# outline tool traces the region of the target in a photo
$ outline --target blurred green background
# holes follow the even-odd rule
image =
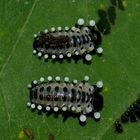
[[[140,48],[139,44],[140,38],[140,0],[116,0],[120,4],[113,5],[114,0],[0,0],[0,106],[0,140],[29,140],[22,131],[24,127],[28,127],[33,133],[35,137],[35,140],[47,140],[51,130],[55,136],[55,140],[136,140],[140,140],[140,123],[128,123],[124,125],[124,134],[117,134],[112,127],[113,123],[127,108],[136,98],[140,90],[139,82],[140,78]],[[104,89],[102,93],[104,97],[104,107],[101,113],[102,118],[100,122],[95,122],[92,118],[88,118],[86,126],[80,126],[77,118],[69,117],[67,121],[63,123],[63,118],[61,114],[56,118],[54,113],[47,117],[45,112],[40,115],[36,112],[33,112],[25,106],[28,99],[28,94],[27,85],[31,80],[40,78],[41,76],[46,77],[49,75],[55,76],[59,74],[62,78],[67,75],[72,79],[82,80],[87,73],[90,77],[90,82],[94,83],[99,80],[104,80]],[[91,66],[83,63],[82,59],[76,64],[73,60],[69,64],[66,59],[62,64],[58,61],[53,64],[51,58],[46,64],[43,60],[39,60],[34,56],[32,54],[32,48],[33,34],[46,28],[61,26],[73,26],[79,17],[84,18],[87,24],[90,19],[95,19],[99,28],[103,33],[101,47],[103,47],[104,53],[101,58],[94,54]]]

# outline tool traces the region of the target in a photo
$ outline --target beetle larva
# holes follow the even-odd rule
[[[76,80],[72,80],[74,81],[70,82],[68,77],[65,77],[63,82],[59,80],[61,79],[58,75],[55,79],[55,81],[53,81],[51,76],[48,76],[48,80],[49,81],[45,82],[43,77],[41,78],[39,83],[36,79],[30,84],[28,86],[30,93],[30,102],[27,102],[27,106],[32,108],[33,109],[37,108],[39,110],[46,109],[46,111],[50,111],[52,108],[56,113],[58,110],[65,111],[69,111],[73,113],[80,114],[80,118],[78,119],[82,122],[86,122],[86,114],[93,113],[95,119],[100,119],[100,115],[99,111],[102,109],[103,105],[103,97],[98,93],[102,90],[103,85],[102,81],[98,81],[95,86],[89,83],[88,84],[89,77],[85,76],[83,81],[79,82]]]
[[[130,121],[131,122],[137,122],[140,118],[140,96],[136,101],[131,104],[128,108],[121,116],[118,120],[118,121],[115,122],[115,127],[117,132],[119,133],[123,132],[122,124],[120,123],[126,123]]]
[[[44,56],[44,59],[48,59],[48,57],[51,57],[53,59],[57,58],[62,59],[65,57],[67,57],[69,58],[73,56],[84,56],[85,60],[90,61],[91,61],[92,57],[91,54],[92,52],[96,52],[100,54],[104,51],[103,50],[101,47],[98,47],[101,41],[101,37],[100,32],[97,31],[95,25],[95,21],[93,20],[89,21],[89,25],[87,26],[83,26],[84,24],[84,20],[80,18],[79,20],[78,18],[77,26],[70,29],[69,27],[65,27],[65,29],[66,30],[62,31],[62,27],[58,27],[57,30],[53,27],[52,27],[50,33],[47,29],[38,33],[34,35],[33,48],[34,48],[33,53],[38,55],[38,57],[40,57]]]

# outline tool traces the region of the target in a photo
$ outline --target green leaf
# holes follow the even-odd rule
[[[65,0],[1,0],[0,3],[0,78],[0,103],[1,107],[0,124],[0,130],[1,140],[15,140],[22,139],[24,140],[29,139],[22,133],[23,127],[28,127],[33,133],[36,140],[47,140],[51,130],[54,134],[56,140],[110,140],[114,139],[119,140],[139,140],[140,136],[138,132],[140,129],[139,123],[129,123],[124,125],[124,134],[117,134],[112,127],[113,123],[127,108],[137,97],[137,95],[140,90],[139,82],[140,76],[139,72],[140,64],[140,57],[139,53],[140,49],[139,45],[140,37],[139,33],[140,31],[139,24],[140,26],[140,0],[127,0],[123,1],[124,10],[122,10],[116,6],[114,16],[115,24],[110,26],[111,28],[111,33],[102,36],[103,40],[101,46],[104,50],[104,54],[101,58],[94,54],[93,60],[91,65],[83,64],[82,60],[78,61],[77,65],[73,60],[70,64],[65,59],[63,63],[57,62],[53,63],[50,59],[46,64],[43,60],[39,60],[34,56],[32,54],[32,48],[33,34],[46,28],[50,29],[51,26],[73,26],[79,17],[85,18],[87,24],[90,19],[102,20],[97,11],[100,10],[108,11],[109,7],[112,6],[110,0]],[[104,89],[102,93],[104,97],[104,107],[101,113],[102,117],[100,122],[95,122],[92,118],[88,118],[86,126],[80,126],[77,118],[69,117],[67,121],[63,123],[63,118],[61,114],[57,117],[53,114],[47,115],[43,112],[40,116],[37,112],[31,112],[31,110],[26,107],[26,102],[29,98],[28,95],[27,84],[34,79],[39,79],[41,76],[46,77],[50,75],[54,76],[59,75],[63,77],[66,75],[73,79],[82,80],[85,74],[90,75],[90,82],[94,83],[99,80],[104,80]]]

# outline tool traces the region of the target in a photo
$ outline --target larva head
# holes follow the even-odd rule
[[[95,92],[93,96],[93,100],[92,103],[95,111],[98,111],[102,109],[103,107],[103,96],[101,95],[97,92]]]
[[[95,46],[99,46],[100,45],[102,40],[100,32],[96,30],[92,29],[91,28],[92,41],[94,42]]]

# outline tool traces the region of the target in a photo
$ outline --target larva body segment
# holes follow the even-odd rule
[[[86,61],[90,61],[92,57],[90,55],[94,50],[98,52],[98,53],[102,53],[102,48],[97,48],[101,40],[101,36],[99,32],[94,29],[93,24],[90,24],[90,26],[84,26],[80,25],[77,27],[73,27],[70,29],[67,27],[65,27],[65,31],[62,31],[61,27],[58,27],[58,31],[56,31],[54,27],[52,27],[50,32],[46,31],[46,30],[43,32],[39,32],[39,34],[35,36],[33,43],[33,47],[34,49],[33,53],[38,55],[40,58],[43,54],[45,59],[46,59],[50,56],[53,59],[58,58],[63,59],[64,57],[79,56],[85,56]]]
[[[29,89],[30,89],[30,103],[31,108],[35,108],[36,105],[39,110],[40,110],[43,108],[45,108],[48,112],[51,108],[56,112],[59,110],[72,112],[73,113],[85,115],[91,113],[96,113],[96,115],[98,111],[102,109],[103,105],[103,97],[97,92],[99,92],[98,87],[101,88],[103,88],[101,86],[99,87],[97,83],[97,85],[92,85],[89,83],[85,81],[78,82],[75,80],[72,82],[66,82],[68,81],[61,82],[57,77],[56,80],[58,79],[60,81],[54,81],[42,82],[38,83],[34,81],[32,83]],[[29,104],[29,103],[27,104],[28,106]],[[96,118],[97,114],[95,117]]]

